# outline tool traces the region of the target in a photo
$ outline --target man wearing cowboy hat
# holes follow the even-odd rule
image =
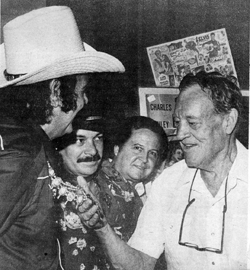
[[[53,180],[59,179],[56,175],[56,160],[50,140],[72,131],[71,123],[77,113],[88,101],[85,91],[88,80],[88,73],[99,72],[123,72],[124,68],[120,61],[112,56],[95,50],[87,44],[82,43],[77,25],[71,10],[67,7],[57,6],[38,9],[16,18],[3,27],[4,43],[0,47],[0,93],[1,97],[0,106],[0,245],[0,269],[58,269],[59,262],[56,235],[57,225],[54,210],[53,194],[51,189]]]

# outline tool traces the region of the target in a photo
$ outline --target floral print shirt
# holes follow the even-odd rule
[[[105,160],[102,165],[101,169],[96,177],[97,183],[100,187],[99,200],[109,224],[114,230],[121,239],[127,242],[133,233],[135,229],[138,218],[142,208],[143,204],[138,194],[132,184],[121,176],[118,171],[115,170],[113,162],[108,160]]]
[[[76,213],[75,206],[70,192],[65,196],[60,196],[64,191],[59,190],[55,196],[58,207],[58,218],[61,229],[59,239],[61,250],[61,263],[64,270],[100,270],[113,269],[108,259],[105,255],[98,238],[94,230],[88,228],[82,224],[79,217]],[[112,162],[105,161],[98,173],[93,177],[89,183],[90,190],[100,202],[108,222],[120,238],[127,242],[135,229],[138,217],[143,205],[141,200],[136,191],[130,183],[121,177],[119,173],[114,168]],[[77,186],[77,182],[76,178],[65,172],[63,179],[67,179],[72,186]],[[66,205],[65,203],[66,196]]]

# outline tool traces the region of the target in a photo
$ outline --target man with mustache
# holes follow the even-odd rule
[[[63,180],[69,182],[75,186],[80,185],[86,189],[86,185],[100,202],[103,210],[112,228],[121,239],[128,241],[134,230],[143,204],[135,188],[136,184],[145,180],[154,173],[165,157],[167,146],[167,138],[165,132],[157,122],[149,118],[140,116],[131,117],[125,120],[119,128],[114,141],[111,147],[113,153],[112,157],[104,161],[99,171],[97,171],[103,156],[103,144],[104,120],[99,116],[84,116],[82,110],[76,117],[72,124],[74,132],[72,134],[63,136],[55,141],[55,145],[61,156],[63,161]],[[64,269],[101,269],[113,269],[105,255],[100,243],[94,231],[81,223],[79,218],[73,208],[71,208],[71,202],[67,202],[66,207],[58,200],[63,209],[63,215],[60,219],[62,230],[60,241],[62,249],[62,260]],[[82,178],[76,176],[83,176],[86,181],[85,183]]]
[[[91,113],[86,114],[86,111],[81,110],[72,123],[73,132],[65,135],[53,141],[54,146],[59,153],[62,159],[59,165],[64,183],[63,187],[68,189],[67,195],[71,189],[81,186],[83,177],[86,180],[88,187],[97,198],[100,192],[100,188],[96,179],[96,173],[100,165],[103,154],[103,136],[104,124],[102,116],[98,115],[91,115]],[[99,241],[93,231],[82,225],[79,218],[76,214],[75,207],[71,201],[65,203],[65,196],[67,202],[68,198],[66,194],[58,198],[58,218],[61,229],[59,239],[61,250],[61,262],[63,269],[108,269],[106,258],[100,247]]]
[[[80,175],[88,179],[88,177],[92,176],[97,170],[102,158],[103,152],[103,142],[102,121],[101,116],[91,116],[84,119],[79,115],[74,122],[73,125],[74,132],[61,138],[56,141],[65,141],[68,145],[60,151],[66,171],[71,175]],[[95,123],[96,127],[93,126]],[[98,122],[100,126],[97,125]]]
[[[96,205],[91,207],[90,201],[86,200],[79,208],[79,214],[83,222],[93,227],[97,224],[96,231],[105,247],[116,269],[131,270],[153,270],[158,257],[164,252],[168,270],[191,270],[195,269],[204,270],[242,270],[249,269],[249,242],[247,238],[249,226],[248,205],[249,196],[248,177],[248,150],[236,139],[242,113],[242,95],[239,88],[229,79],[216,72],[208,73],[200,72],[195,75],[191,74],[186,75],[179,86],[180,91],[175,106],[174,117],[177,128],[177,139],[179,140],[184,153],[184,159],[165,169],[153,183],[149,196],[140,215],[135,232],[127,244],[121,241],[112,231],[108,225],[101,227],[105,223],[105,219],[101,217],[102,224],[98,219],[100,211],[95,213]]]

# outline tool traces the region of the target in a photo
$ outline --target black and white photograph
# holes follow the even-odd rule
[[[250,270],[250,200],[249,177],[249,150],[250,4],[248,0],[0,0],[0,266],[0,270]]]

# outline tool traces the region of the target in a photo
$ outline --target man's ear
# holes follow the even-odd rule
[[[120,146],[116,145],[114,147],[114,155],[117,156],[119,151],[119,147]]]
[[[50,83],[51,96],[50,97],[51,101],[51,105],[54,107],[62,107],[62,101],[60,91],[61,82],[57,79],[53,79]]]
[[[227,134],[231,134],[235,128],[237,123],[238,117],[238,111],[234,108],[232,108],[230,112],[230,113],[227,114],[224,119],[225,129]]]

